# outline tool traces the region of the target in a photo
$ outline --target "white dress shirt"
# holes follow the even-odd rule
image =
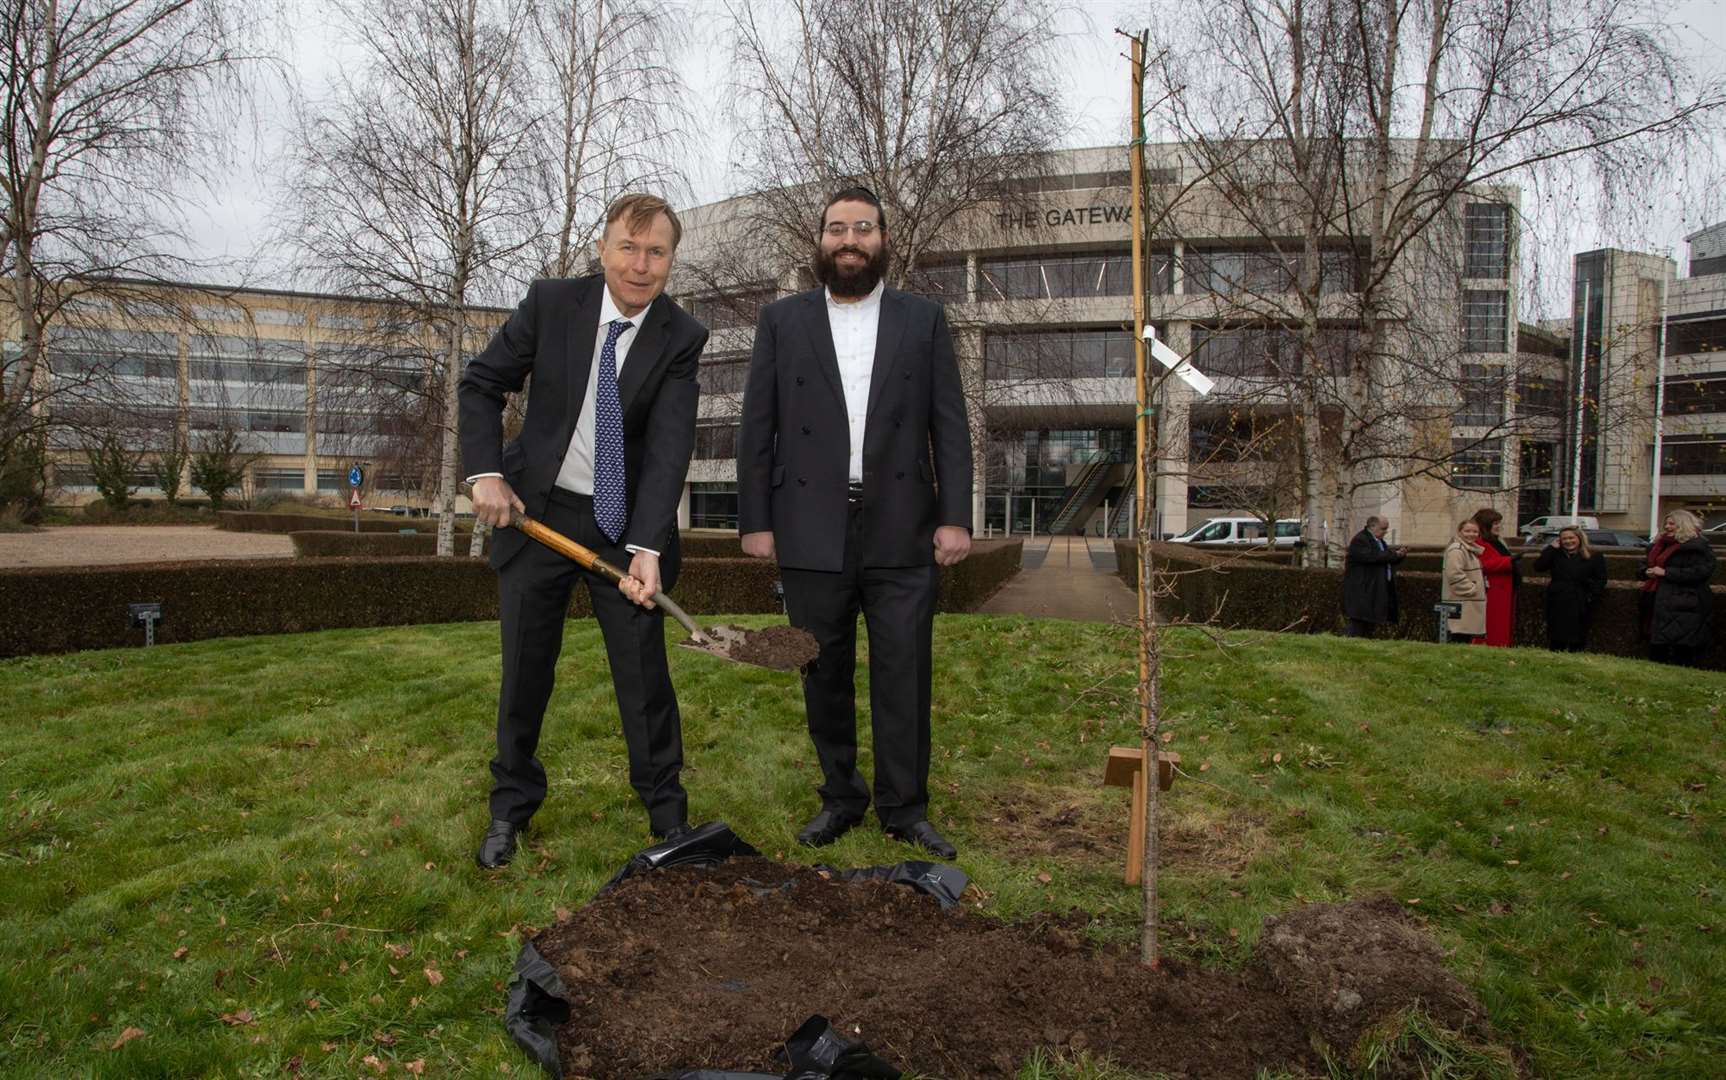
[[[863,473],[863,448],[868,402],[878,335],[879,318],[884,285],[879,282],[867,297],[848,303],[837,302],[829,289],[826,295],[829,320],[848,416],[850,445],[849,480],[854,483],[861,482]]]
[[[595,424],[597,373],[610,322],[625,318],[613,300],[608,287],[602,287],[602,299],[592,357],[579,415],[559,473],[554,482],[555,486],[591,498],[593,491]],[[626,318],[631,325],[621,333],[615,345],[617,375],[619,383],[632,344],[648,309]],[[624,545],[629,552],[646,551],[656,556],[660,552],[634,545]],[[480,473],[468,478],[469,483],[486,476],[501,476],[501,473]]]
[[[578,494],[591,497],[593,493],[595,425],[597,375],[602,350],[607,337],[609,323],[624,317],[613,301],[608,288],[604,288],[591,363],[582,399],[583,403],[568,449],[555,482],[556,486]],[[630,326],[621,333],[615,345],[617,376],[620,384],[627,357],[646,310],[629,317]]]

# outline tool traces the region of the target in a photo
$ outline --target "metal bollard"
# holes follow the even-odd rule
[[[1450,636],[1448,625],[1450,619],[1459,618],[1462,612],[1462,605],[1457,602],[1441,602],[1434,605],[1433,609],[1438,621],[1437,628],[1437,639],[1439,643],[1448,643]]]

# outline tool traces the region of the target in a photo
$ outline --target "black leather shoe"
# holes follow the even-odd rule
[[[507,865],[511,860],[516,849],[518,832],[522,829],[507,821],[493,819],[485,834],[476,857],[477,864],[484,869],[497,869]]]
[[[652,829],[652,833],[656,840],[662,842],[678,840],[693,831],[691,826],[686,822],[681,822],[662,832]]]
[[[830,845],[859,823],[860,818],[844,816],[833,810],[822,810],[797,834],[797,841],[800,845],[813,848]]]
[[[893,839],[920,847],[943,859],[954,859],[957,854],[956,848],[941,836],[926,819],[902,828],[889,827],[884,831]]]

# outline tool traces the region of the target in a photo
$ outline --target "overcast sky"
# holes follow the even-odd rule
[[[261,127],[242,150],[228,181],[188,210],[193,256],[205,261],[203,278],[214,282],[246,278],[254,283],[292,286],[291,269],[272,247],[272,210],[288,107],[280,88],[264,95]],[[1142,29],[1159,5],[1141,0],[1083,0],[1051,20],[1050,32],[1059,35],[1070,55],[1064,92],[1070,123],[1064,146],[1121,145],[1127,141],[1129,73],[1124,40],[1114,28]],[[693,155],[687,171],[696,204],[721,199],[737,192],[727,159],[731,130],[721,106],[726,75],[720,4],[696,1],[679,4],[693,29],[683,63],[705,149]],[[1659,216],[1653,235],[1625,236],[1609,222],[1566,220],[1563,242],[1576,251],[1620,243],[1684,258],[1683,236],[1706,223],[1676,188],[1652,197],[1672,208]],[[321,0],[297,0],[293,34],[282,48],[304,94],[319,95],[342,60],[342,44]],[[1726,0],[1678,0],[1673,14],[1686,50],[1700,69],[1726,76]],[[1715,188],[1726,186],[1726,175],[1699,178]],[[239,266],[253,259],[255,269],[247,274]]]

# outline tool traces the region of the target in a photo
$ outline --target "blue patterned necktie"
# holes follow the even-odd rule
[[[632,325],[629,320],[619,319],[608,323],[607,336],[599,357],[595,397],[593,505],[595,519],[601,530],[614,544],[622,534],[626,519],[625,471],[622,414],[617,381],[617,340]]]

